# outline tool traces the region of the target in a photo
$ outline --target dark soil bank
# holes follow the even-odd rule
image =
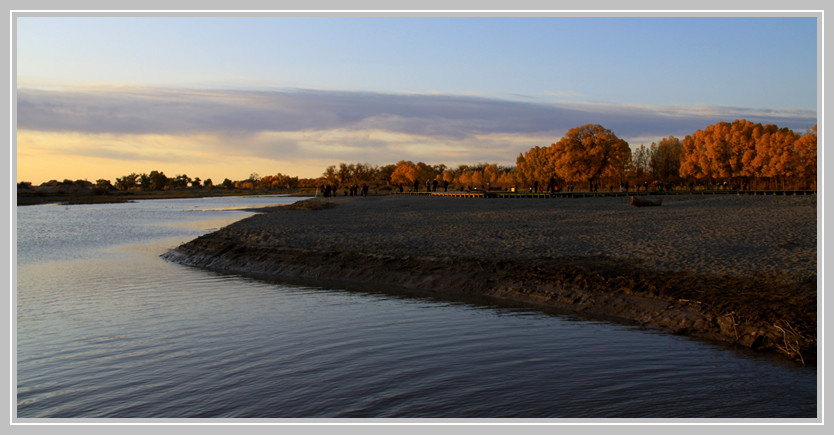
[[[807,366],[816,364],[817,287],[816,273],[775,273],[765,269],[734,273],[710,273],[696,267],[686,268],[621,253],[616,246],[608,249],[605,240],[577,236],[587,221],[570,224],[571,208],[584,212],[605,210],[608,217],[626,225],[630,210],[619,203],[584,203],[532,203],[526,200],[490,200],[474,205],[475,200],[411,198],[392,198],[361,202],[366,199],[314,200],[260,214],[185,244],[163,255],[170,261],[220,271],[290,279],[335,280],[350,283],[387,285],[443,296],[482,296],[500,303],[565,310],[667,330],[673,333],[719,341],[783,355]],[[513,233],[518,226],[510,216],[552,213],[554,207],[563,207],[559,233],[537,232],[537,243],[516,243],[521,236]],[[486,214],[502,221],[493,228],[487,225],[469,233],[436,225],[437,218],[478,220]],[[807,243],[794,235],[791,246],[770,243],[774,250],[791,249]],[[746,205],[720,203],[707,206],[707,215],[722,207],[746,207]],[[682,212],[688,219],[699,220],[685,202],[681,202]],[[390,228],[410,227],[410,237],[393,236],[403,231],[388,232]],[[562,242],[552,249],[535,245],[556,238]],[[483,249],[457,249],[465,241]],[[628,249],[643,246],[634,240]],[[686,231],[686,223],[679,222],[679,230]],[[584,249],[592,255],[576,255]],[[665,213],[677,213],[674,206]]]

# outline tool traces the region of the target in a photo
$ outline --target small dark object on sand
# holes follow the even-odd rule
[[[649,199],[641,199],[631,196],[630,199],[630,204],[637,207],[652,206],[660,206],[662,203],[662,199],[653,200]]]

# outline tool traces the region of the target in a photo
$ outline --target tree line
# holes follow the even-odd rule
[[[184,174],[173,177],[167,177],[163,172],[154,170],[149,173],[132,173],[116,179],[112,188],[119,190],[154,190],[152,191],[194,188],[200,188],[211,189],[215,188],[232,189],[284,189],[288,190],[299,187],[299,178],[281,174],[271,175],[262,177],[253,172],[248,179],[233,181],[227,178],[216,186],[211,178],[202,180],[198,177],[192,178]],[[109,184],[109,180],[98,180],[97,184],[99,188],[103,183],[105,187]]]
[[[723,122],[707,127],[684,139],[681,146],[679,177],[701,179],[727,179],[745,183],[755,182],[775,187],[796,186],[815,187],[816,179],[817,150],[816,125],[804,135],[799,135],[788,129],[770,125],[755,124],[744,120],[738,120],[732,123]]]
[[[763,125],[744,120],[731,122],[719,122],[682,139],[671,136],[649,145],[641,145],[633,150],[610,131],[598,125],[587,125],[570,130],[560,141],[548,147],[535,147],[517,158],[515,181],[521,184],[540,183],[554,175],[560,183],[584,183],[590,188],[601,183],[609,187],[617,187],[622,184],[641,185],[678,186],[684,185],[733,186],[737,188],[792,189],[816,189],[817,142],[816,125],[802,135],[774,125]]]
[[[369,184],[377,190],[409,190],[435,182],[456,189],[497,189],[542,190],[558,188],[615,189],[624,186],[703,186],[730,185],[736,188],[797,189],[816,189],[817,143],[817,125],[802,134],[772,125],[764,125],[743,120],[713,124],[682,139],[671,136],[654,143],[633,148],[610,130],[598,124],[588,124],[571,129],[557,142],[545,147],[536,146],[518,155],[515,167],[486,163],[450,167],[444,164],[432,164],[402,160],[396,163],[379,166],[366,163],[341,163],[327,167],[319,178],[300,178],[279,173],[262,177],[254,173],[244,180],[233,181],[227,178],[217,185],[210,179],[192,178],[184,174],[168,178],[163,172],[133,173],[117,178],[112,186],[108,180],[97,180],[96,187],[123,190],[160,190],[198,188],[208,189],[285,190],[300,188],[316,188],[325,184],[334,189],[346,189],[349,185]]]

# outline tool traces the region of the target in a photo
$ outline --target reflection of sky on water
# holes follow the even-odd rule
[[[449,417],[737,417],[812,416],[815,411],[815,371],[731,351],[725,347],[631,326],[462,301],[406,296],[394,291],[354,285],[353,290],[255,279],[182,266],[162,260],[158,255],[206,229],[248,213],[198,209],[234,206],[226,200],[151,201],[135,204],[18,208],[21,262],[17,265],[16,320],[17,416],[22,417],[265,417]]]
[[[127,203],[67,205],[54,204],[17,207],[17,264],[53,260],[65,260],[102,255],[98,250],[110,246],[148,242],[155,239],[177,237],[193,237],[254,214],[238,210],[245,208],[291,203],[304,198],[280,196],[247,196],[243,197],[227,197],[145,200]],[[73,249],[65,249],[69,245]]]

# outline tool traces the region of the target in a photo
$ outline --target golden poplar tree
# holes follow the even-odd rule
[[[544,148],[536,146],[532,148],[527,152],[518,156],[516,164],[516,178],[517,182],[526,187],[532,186],[536,181],[541,186],[546,185],[547,180],[556,173],[553,163],[553,157],[551,148]]]
[[[805,176],[802,168],[809,167],[800,156],[805,155],[815,163],[815,135],[806,139],[813,149],[804,154],[799,151],[799,137],[789,129],[742,120],[737,120],[732,123],[722,122],[709,126],[685,138],[682,144],[682,152],[680,176],[702,179],[746,180],[759,179],[781,181],[782,187],[789,181]]]
[[[730,141],[731,135],[731,124],[726,122],[720,122],[707,128],[702,136],[705,145],[703,149],[705,154],[707,166],[711,177],[725,179],[733,176],[733,170],[731,162],[733,155],[733,149]]]
[[[569,181],[580,181],[593,182],[598,180],[602,177],[620,175],[631,159],[631,151],[628,143],[618,137],[611,131],[598,124],[589,124],[571,129],[556,143],[551,145],[550,153],[553,157],[554,171],[562,178]]]
[[[410,186],[418,176],[417,166],[412,161],[399,161],[391,175],[391,183],[395,185],[403,184]]]
[[[785,188],[786,181],[797,178],[797,155],[794,150],[794,146],[798,138],[791,130],[784,129],[773,135],[771,142],[771,148],[773,151],[773,158],[770,163],[769,175],[782,181],[781,187]]]
[[[682,151],[680,173],[681,178],[694,178],[699,180],[703,180],[709,176],[709,163],[705,156],[705,144],[702,138],[704,132],[699,130],[692,135],[687,135],[682,142]]]
[[[795,145],[795,151],[797,155],[797,174],[806,186],[816,188],[817,164],[817,124],[810,130],[796,140]]]

